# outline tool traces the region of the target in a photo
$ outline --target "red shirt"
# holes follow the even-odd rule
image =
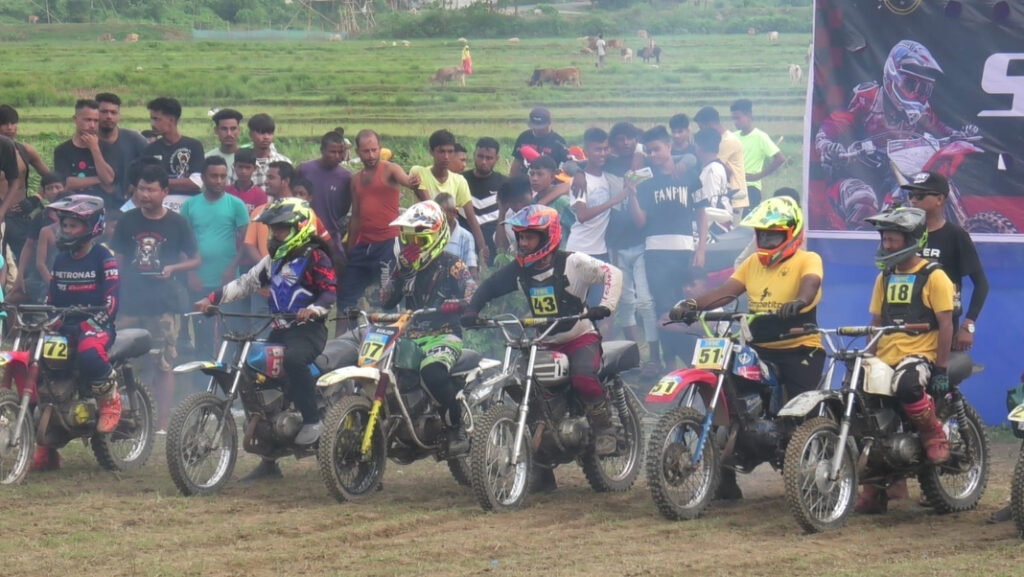
[[[351,183],[354,197],[358,199],[360,210],[359,214],[360,220],[359,234],[352,245],[360,245],[381,242],[393,239],[399,235],[399,228],[390,225],[398,216],[400,192],[397,187],[388,186],[381,179],[386,162],[381,161],[378,166],[369,185],[363,186],[362,179],[365,169],[352,177]]]
[[[256,207],[267,204],[268,198],[264,190],[260,187],[254,185],[247,190],[240,190],[234,185],[228,185],[224,191],[240,199],[246,205],[247,211],[251,213]]]

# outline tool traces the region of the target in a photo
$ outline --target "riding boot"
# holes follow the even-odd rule
[[[855,506],[855,512],[862,514],[881,514],[887,512],[888,497],[886,491],[875,485],[865,485],[857,498]]]
[[[944,462],[949,458],[950,446],[941,423],[935,416],[935,406],[931,397],[926,394],[920,400],[903,406],[908,418],[919,433],[926,452],[928,463],[937,464]]]
[[[889,500],[894,500],[907,499],[910,495],[906,479],[901,479],[890,486],[886,491]]]
[[[462,425],[462,407],[456,402],[454,402],[445,408],[449,425],[447,435],[447,454],[448,458],[458,457],[468,454],[470,450],[470,440]]]
[[[92,393],[97,400],[98,418],[96,432],[100,434],[108,434],[114,431],[119,423],[122,411],[121,399],[117,389],[117,381],[116,374],[112,370],[103,380],[92,385]]]
[[[239,480],[240,483],[251,483],[255,481],[274,479],[281,479],[283,475],[276,461],[270,460],[261,460],[260,464],[252,471]]]
[[[549,493],[557,490],[557,483],[553,468],[541,466],[534,464],[533,473],[529,489],[529,493]]]
[[[614,454],[617,450],[617,442],[609,408],[606,401],[602,398],[593,402],[587,403],[587,416],[592,432],[595,456],[606,456]]]
[[[715,498],[717,500],[739,500],[743,498],[742,491],[738,485],[736,472],[733,469],[721,468],[721,480]]]
[[[30,467],[30,472],[50,471],[59,470],[61,466],[59,451],[55,448],[41,446],[37,446],[34,454],[33,461]]]

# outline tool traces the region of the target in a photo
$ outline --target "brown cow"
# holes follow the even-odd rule
[[[606,46],[609,49],[613,49],[618,48],[620,49],[624,47],[624,43],[623,40],[617,39],[612,39],[607,41]]]
[[[449,81],[456,81],[461,86],[465,86],[465,75],[461,66],[451,66],[447,67],[439,68],[436,72],[430,79],[430,83],[439,83],[443,86],[446,86]]]
[[[653,47],[649,46],[644,47],[639,51],[639,55],[646,64],[652,59],[655,59],[656,63],[660,64],[661,47],[655,44]]]
[[[566,67],[568,68],[550,69],[535,69],[531,79],[528,83],[529,86],[542,86],[546,82],[559,86],[563,84],[572,84],[577,87],[581,87],[580,74],[580,69],[577,67]]]

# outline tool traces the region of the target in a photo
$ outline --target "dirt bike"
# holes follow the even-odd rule
[[[186,374],[199,371],[211,377],[206,391],[189,395],[172,412],[167,435],[166,456],[169,471],[175,485],[183,495],[209,495],[220,491],[231,477],[238,455],[238,433],[232,408],[235,398],[240,398],[245,417],[243,448],[248,452],[269,459],[291,456],[302,458],[316,454],[316,445],[294,445],[293,440],[303,425],[303,419],[290,398],[283,364],[284,346],[257,338],[269,327],[296,318],[288,314],[267,315],[224,312],[211,306],[207,314],[230,318],[258,319],[263,321],[250,328],[226,333],[215,361],[193,361],[174,367],[173,374]],[[341,337],[327,341],[323,351],[309,367],[315,376],[356,361],[357,339],[351,332]],[[336,389],[317,389],[317,406],[322,417],[331,403],[341,396]],[[190,313],[187,317],[204,313]]]
[[[773,366],[759,358],[757,351],[748,344],[749,322],[759,315],[742,312],[709,312],[699,313],[691,322],[700,319],[707,337],[697,340],[691,368],[680,369],[665,376],[651,389],[646,398],[648,404],[677,405],[661,417],[649,436],[647,452],[647,478],[652,497],[660,513],[670,520],[685,520],[697,518],[705,512],[716,494],[721,480],[720,471],[723,466],[741,473],[749,473],[765,461],[777,470],[782,468],[786,440],[792,428],[783,427],[776,417],[783,404],[783,389]],[[716,323],[716,329],[707,323]]]
[[[1020,537],[1024,539],[1024,444],[1022,444],[1014,470],[1011,485],[1011,514]],[[1024,437],[1024,402],[1012,410],[1008,417],[1012,424],[1018,437]]]
[[[792,399],[780,412],[780,417],[804,419],[792,435],[785,454],[784,475],[786,496],[791,511],[802,528],[811,533],[842,528],[853,506],[859,483],[886,486],[916,475],[926,500],[939,513],[961,512],[975,508],[986,488],[989,472],[989,449],[987,436],[980,417],[960,393],[958,384],[978,370],[966,353],[952,352],[947,368],[951,392],[935,399],[936,415],[942,424],[951,447],[949,460],[939,465],[928,464],[920,437],[901,409],[892,384],[893,369],[869,353],[884,334],[928,330],[928,324],[877,326],[858,326],[823,329],[807,327],[802,331],[820,333],[830,356],[846,366],[840,389],[806,392]],[[866,337],[867,341],[860,349],[853,346],[859,337]],[[830,409],[825,415],[820,411],[823,405]],[[825,379],[831,383],[832,369]],[[840,337],[851,337],[844,344]]]
[[[982,141],[982,136],[953,136],[937,138],[927,133],[894,133],[881,135],[882,138],[894,137],[886,141],[885,150],[873,144],[879,137],[854,142],[837,158],[854,167],[850,172],[863,182],[865,187],[850,186],[842,180],[831,185],[829,197],[837,214],[859,214],[908,203],[907,192],[898,187],[920,171],[934,171],[946,177],[949,182],[950,192],[945,204],[947,220],[975,233],[1018,233],[1016,227],[1006,216],[996,211],[983,211],[972,215],[968,213],[954,176],[968,155],[985,152],[973,142]],[[874,207],[866,206],[862,211],[852,207],[858,205],[867,205],[875,199]],[[849,224],[859,226],[859,218],[856,223],[848,220]]]
[[[60,448],[76,438],[87,439],[101,467],[113,471],[125,471],[139,468],[145,464],[153,449],[155,416],[153,396],[148,387],[138,380],[129,360],[149,353],[151,337],[147,330],[121,329],[108,351],[109,362],[116,373],[122,404],[122,415],[116,429],[108,434],[96,434],[98,415],[96,399],[81,395],[75,365],[76,342],[50,328],[70,317],[72,323],[89,314],[103,311],[107,307],[57,307],[45,305],[7,305],[3,308],[13,316],[13,328],[16,334],[11,351],[0,352],[0,366],[5,370],[0,386],[0,484],[16,484],[23,481],[30,467],[36,446]]]
[[[479,318],[479,327],[499,328],[507,344],[501,372],[494,378],[494,384],[519,404],[518,409],[510,404],[493,406],[481,418],[472,434],[470,460],[473,491],[483,509],[505,511],[521,507],[527,495],[535,467],[554,468],[563,463],[578,462],[593,490],[600,492],[623,492],[631,487],[639,474],[642,445],[641,408],[632,391],[623,383],[619,374],[639,366],[639,348],[631,341],[602,342],[602,366],[599,372],[615,425],[617,444],[615,454],[600,457],[594,452],[592,433],[582,401],[571,385],[568,356],[541,348],[548,336],[562,323],[574,323],[589,317],[585,314],[563,317],[519,319],[512,315],[503,315],[490,319]],[[528,336],[526,328],[538,327],[536,336]]]
[[[452,457],[447,454],[447,437],[449,425],[442,415],[441,406],[420,379],[420,366],[425,354],[412,339],[404,338],[408,327],[417,316],[438,314],[441,308],[425,308],[399,313],[367,313],[363,311],[352,311],[349,318],[360,319],[366,327],[356,364],[324,374],[318,381],[318,387],[343,386],[347,394],[327,413],[318,453],[321,476],[330,494],[340,502],[365,498],[380,487],[388,459],[404,465],[429,457],[446,461],[453,476],[462,485],[469,485],[469,475],[464,457]],[[467,433],[471,433],[481,409],[500,402],[501,390],[484,377],[496,370],[500,363],[470,349],[463,349],[461,356],[451,369],[450,376],[458,392],[456,397],[462,406],[462,423]]]

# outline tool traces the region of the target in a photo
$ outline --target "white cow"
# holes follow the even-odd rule
[[[769,43],[773,44],[778,43],[779,39],[779,32],[777,31],[771,31],[769,32],[768,32],[767,36]]]
[[[800,65],[794,63],[789,65],[789,75],[790,79],[793,84],[800,84],[802,81],[802,69]]]

